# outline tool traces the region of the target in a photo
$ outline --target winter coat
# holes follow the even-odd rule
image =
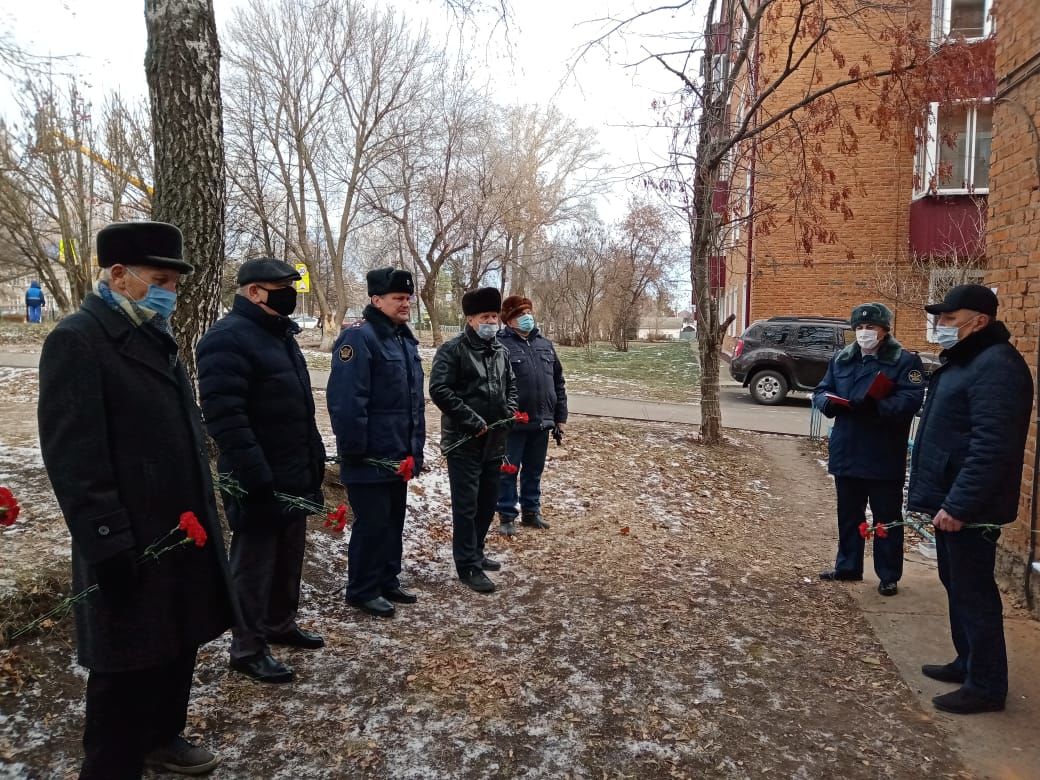
[[[25,297],[25,304],[28,306],[42,306],[46,305],[46,300],[43,292],[38,282],[32,282],[26,292]]]
[[[429,387],[430,397],[442,412],[441,437],[442,451],[495,422],[511,419],[518,409],[516,380],[511,370],[506,348],[496,339],[486,341],[467,325],[462,333],[442,345],[435,353]],[[512,422],[490,430],[485,435],[471,440],[454,451],[462,455],[479,455],[485,460],[501,459],[505,450],[505,442]]]
[[[565,423],[568,417],[567,400],[562,366],[551,341],[541,336],[537,328],[531,331],[526,338],[511,328],[505,328],[498,335],[499,340],[508,350],[511,370],[516,379],[519,410],[528,414],[529,423],[516,425],[514,430],[539,430],[551,428],[558,423]]]
[[[319,494],[324,474],[325,449],[315,423],[315,409],[308,368],[294,337],[300,328],[287,317],[269,314],[247,299],[236,294],[230,313],[212,325],[197,346],[200,398],[207,428],[219,448],[218,470],[231,475],[247,493],[273,490],[322,502]],[[258,505],[223,495],[228,521],[233,529],[278,525],[300,517],[298,512],[288,511],[284,503],[274,500]]]
[[[879,372],[896,384],[890,394],[873,405],[848,413],[837,415],[829,440],[829,472],[835,476],[879,480],[903,480],[905,476],[910,427],[914,416],[921,406],[925,392],[925,379],[922,361],[917,355],[905,350],[892,336],[887,336],[874,356],[864,356],[859,345],[854,343],[844,348],[831,359],[826,374],[814,391],[813,404],[829,417],[836,417],[834,402],[828,402],[825,394],[830,393],[855,402],[861,402]]]
[[[934,516],[942,508],[961,522],[1006,524],[1017,517],[1025,445],[1033,402],[1033,379],[1022,355],[1009,342],[1010,334],[1002,323],[994,322],[939,355],[945,363],[933,373],[912,456],[907,509]]]
[[[131,671],[164,665],[223,633],[233,620],[225,547],[216,510],[200,413],[172,339],[149,325],[138,326],[91,293],[78,312],[63,319],[45,341],[40,359],[38,421],[43,460],[72,538],[73,589],[77,592],[95,584],[94,564],[131,549],[139,554],[177,525],[182,512],[193,511],[210,537],[203,548],[183,544],[156,560],[139,563],[137,589],[114,599],[102,589],[75,606],[79,663],[97,672]]]
[[[407,325],[397,325],[371,304],[364,310],[363,319],[344,329],[333,348],[332,368],[327,390],[327,402],[341,462],[340,474],[343,484],[391,482],[401,480],[389,468],[360,462],[365,457],[399,462],[410,454],[415,460],[417,472],[422,467],[425,438],[425,401],[423,387],[423,372],[416,339]]]

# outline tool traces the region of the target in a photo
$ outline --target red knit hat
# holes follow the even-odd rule
[[[530,299],[519,295],[511,295],[504,300],[502,304],[501,315],[501,322],[506,323],[515,317],[519,315],[524,308],[533,309],[533,304]]]

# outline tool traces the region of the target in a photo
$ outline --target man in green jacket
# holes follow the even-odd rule
[[[496,288],[487,287],[467,292],[461,301],[467,324],[461,334],[439,347],[433,362],[429,388],[431,398],[442,412],[441,447],[446,453],[452,502],[453,530],[453,556],[460,581],[477,592],[488,593],[495,591],[494,583],[483,572],[499,570],[502,565],[484,556],[484,542],[496,508],[500,474],[510,422],[496,426],[501,421],[510,421],[517,410],[517,389],[505,349],[497,340],[501,294]]]

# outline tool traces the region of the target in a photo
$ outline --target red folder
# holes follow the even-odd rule
[[[867,390],[866,395],[876,400],[881,400],[888,397],[893,391],[895,387],[895,383],[884,374],[879,371]]]
[[[830,393],[825,393],[826,399],[830,402],[836,404],[840,406],[849,407],[850,403],[849,399]]]

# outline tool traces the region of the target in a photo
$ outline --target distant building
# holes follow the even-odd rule
[[[638,325],[636,339],[641,340],[679,340],[684,321],[679,317],[650,316],[641,318]]]

